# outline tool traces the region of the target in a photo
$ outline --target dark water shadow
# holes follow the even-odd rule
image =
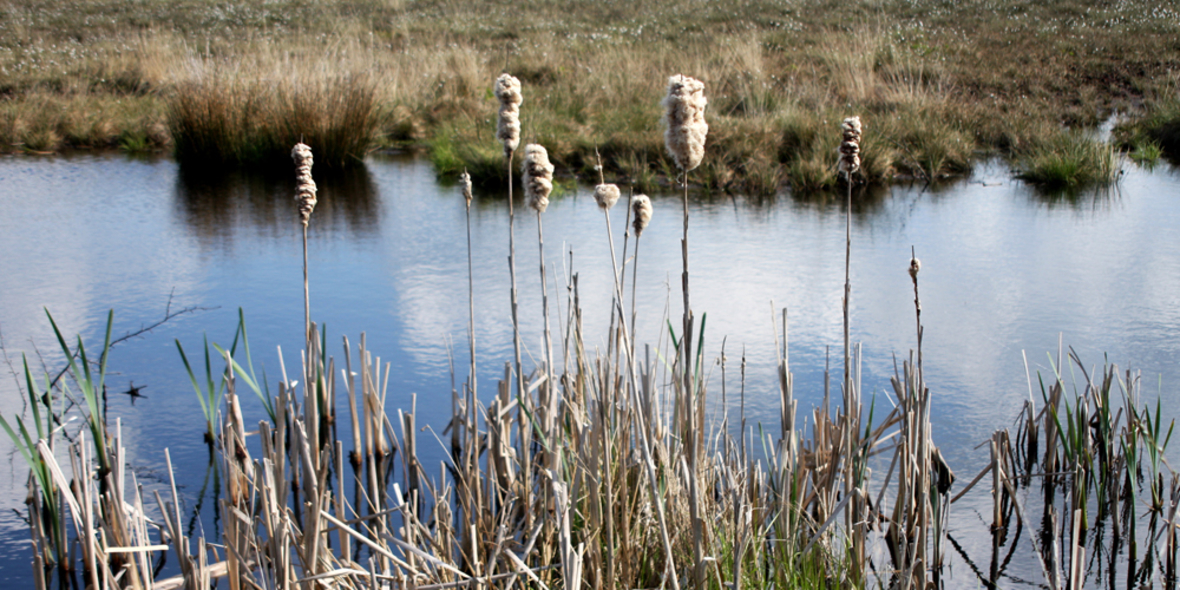
[[[786,199],[792,205],[801,209],[808,209],[823,213],[842,213],[845,209],[848,196],[844,186],[830,190],[799,192],[789,191],[773,197],[766,197],[762,199],[748,198],[743,204],[769,207]],[[852,214],[858,218],[870,218],[882,212],[886,203],[893,193],[893,186],[876,184],[867,186],[861,185],[854,188],[852,194]]]
[[[1115,182],[1105,186],[1063,186],[1057,187],[1033,184],[1025,184],[1023,191],[1030,201],[1051,210],[1064,209],[1079,211],[1102,209],[1119,200],[1123,196],[1120,184],[1121,174]]]
[[[298,214],[294,199],[295,180],[293,172],[235,170],[226,172],[181,167],[178,173],[174,192],[176,213],[202,242],[229,242],[240,231],[268,234],[283,234],[298,226]],[[378,189],[367,166],[359,165],[342,170],[312,171],[318,188],[317,203],[311,222],[312,231],[331,234],[342,233],[355,237],[375,234],[379,229],[380,201]]]

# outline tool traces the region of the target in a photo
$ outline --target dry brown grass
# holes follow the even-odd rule
[[[1142,97],[1162,105],[1155,81],[1180,67],[1180,54],[1172,42],[1179,26],[1168,10],[1144,0],[1095,7],[1066,0],[1037,4],[954,4],[888,2],[867,6],[809,0],[787,7],[758,0],[701,2],[689,11],[667,1],[581,3],[561,8],[541,2],[339,2],[318,6],[248,1],[223,6],[151,0],[130,11],[114,0],[83,2],[7,2],[0,23],[0,94],[8,111],[23,113],[2,137],[9,149],[113,145],[126,137],[155,148],[167,146],[166,135],[152,131],[165,123],[165,103],[194,88],[193,60],[234,66],[247,80],[273,79],[280,70],[299,71],[298,84],[311,87],[357,76],[371,76],[377,113],[367,146],[417,146],[432,150],[441,174],[467,164],[480,182],[494,181],[498,173],[479,150],[461,146],[481,143],[494,126],[494,105],[486,93],[492,79],[505,70],[520,76],[526,88],[525,140],[549,145],[554,161],[579,174],[588,173],[594,146],[601,146],[608,170],[617,178],[649,183],[672,169],[655,139],[662,83],[670,73],[681,72],[703,80],[709,89],[711,126],[718,139],[744,137],[745,141],[721,141],[707,148],[729,167],[701,177],[709,186],[743,192],[769,192],[784,181],[797,188],[831,185],[822,150],[778,141],[782,125],[806,122],[826,135],[855,110],[880,133],[880,165],[865,180],[877,182],[896,174],[934,179],[963,170],[977,149],[1013,154],[1040,141],[1028,128],[1093,125],[1112,110],[1133,108]],[[78,126],[45,105],[42,95],[63,97],[92,124]],[[112,99],[138,105],[127,113],[101,106]]]

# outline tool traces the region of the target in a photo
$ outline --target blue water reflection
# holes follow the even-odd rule
[[[1146,397],[1163,396],[1164,406],[1176,408],[1180,335],[1180,209],[1174,202],[1180,183],[1170,167],[1148,173],[1130,167],[1115,191],[1049,196],[1011,180],[1006,167],[988,162],[968,180],[945,187],[900,186],[860,197],[854,207],[851,306],[853,340],[863,343],[864,392],[889,405],[889,376],[915,343],[912,284],[906,271],[912,246],[920,259],[926,377],[934,395],[935,437],[952,467],[972,475],[987,459],[975,445],[1010,424],[1038,378],[1062,340],[1094,365],[1109,360],[1143,372]],[[193,309],[149,333],[118,345],[110,358],[110,414],[120,422],[134,472],[148,490],[167,484],[163,448],[169,447],[189,510],[199,501],[208,461],[201,414],[173,341],[198,354],[203,334],[223,345],[232,340],[238,307],[244,308],[255,365],[274,382],[281,371],[278,348],[290,376],[298,375],[302,325],[302,253],[291,179],[239,174],[218,178],[182,174],[172,161],[85,156],[0,159],[0,332],[13,367],[26,352],[33,363],[55,367],[60,360],[42,309],[49,308],[63,329],[98,345],[106,310],[114,308],[116,337],[159,320],[168,310]],[[468,367],[467,211],[456,187],[438,181],[428,164],[410,157],[381,156],[345,177],[317,178],[321,196],[309,232],[312,317],[327,327],[330,354],[338,356],[343,335],[355,343],[366,332],[368,349],[390,365],[389,409],[406,408],[417,393],[418,422],[441,431],[449,415],[453,365],[461,383]],[[822,373],[830,346],[833,371],[840,371],[845,217],[840,198],[793,198],[702,198],[692,202],[690,240],[692,303],[698,317],[707,313],[706,357],[715,359],[725,338],[727,392],[735,414],[741,356],[746,356],[745,411],[751,424],[778,425],[773,313],[789,309],[789,352],[802,416],[822,400]],[[588,348],[604,350],[613,284],[605,221],[587,188],[570,186],[545,213],[544,228],[553,326],[560,330],[568,312],[567,278],[576,273]],[[476,306],[475,332],[482,395],[490,396],[513,350],[509,300],[507,206],[503,195],[480,193],[470,212]],[[638,341],[659,343],[669,316],[678,326],[681,216],[678,197],[655,195],[653,220],[629,266],[638,264]],[[0,482],[0,582],[29,580],[27,531],[15,512],[24,513],[25,469],[7,440],[0,439],[7,475]],[[535,214],[518,207],[516,238],[522,332],[528,368],[540,360],[542,327]],[[14,378],[0,379],[0,413],[8,416],[25,411]],[[610,214],[620,257],[626,209],[618,206]],[[418,438],[436,466],[444,451],[428,432]],[[206,509],[192,524],[215,536],[213,515]],[[260,404],[246,398],[247,424],[264,417]],[[146,397],[135,401],[118,394],[134,381]],[[715,403],[721,390],[719,366],[709,377]]]

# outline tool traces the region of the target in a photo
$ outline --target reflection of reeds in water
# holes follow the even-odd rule
[[[282,172],[237,170],[220,173],[196,171],[182,168],[178,171],[174,192],[176,213],[204,245],[209,246],[232,243],[239,233],[275,235],[291,230],[291,198],[295,191],[295,180],[289,170]],[[344,232],[363,236],[377,231],[380,218],[380,200],[376,184],[367,168],[361,164],[344,170],[317,170],[316,180],[320,193],[332,197],[319,200],[315,210],[314,233],[330,233]]]

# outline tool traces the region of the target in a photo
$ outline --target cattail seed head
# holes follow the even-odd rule
[[[636,237],[640,237],[642,233],[649,223],[653,212],[652,204],[649,197],[642,194],[632,197],[631,202],[633,227]]]
[[[849,176],[860,169],[860,160],[859,155],[862,130],[861,120],[857,115],[844,120],[841,126],[843,137],[839,150],[840,155],[839,170]]]
[[[317,202],[316,195],[317,189],[311,175],[311,170],[313,163],[312,151],[310,147],[300,142],[294,146],[291,154],[296,166],[296,191],[295,198],[298,203],[299,211],[302,224],[306,227]]]
[[[707,102],[704,92],[704,84],[696,79],[678,74],[669,78],[668,93],[663,102],[665,109],[664,121],[667,127],[665,134],[666,147],[680,169],[687,172],[697,167],[703,159],[705,142],[708,129],[704,114]]]
[[[614,184],[598,184],[595,188],[594,196],[598,206],[604,210],[610,210],[620,197],[620,189]]]
[[[916,282],[921,265],[920,260],[915,257],[913,257],[910,262],[910,265],[908,271],[912,279]]]
[[[466,201],[466,205],[469,209],[473,197],[472,192],[472,182],[469,174],[466,170],[460,175],[459,179],[463,195]]]
[[[497,132],[497,139],[503,143],[506,155],[514,152],[519,145],[520,137],[520,131],[519,108],[522,102],[521,85],[519,80],[509,74],[504,73],[495,82],[494,92],[500,104]]]
[[[548,197],[552,190],[552,180],[554,167],[549,160],[547,150],[539,144],[528,144],[525,148],[522,165],[523,183],[528,205],[539,213],[543,213],[548,205]]]

